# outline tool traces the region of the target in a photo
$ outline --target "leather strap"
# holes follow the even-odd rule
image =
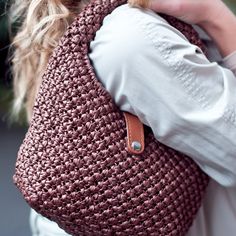
[[[139,119],[135,116],[127,112],[124,112],[125,122],[126,120],[127,134],[127,144],[128,152],[132,154],[141,154],[144,150],[144,129],[143,125]]]

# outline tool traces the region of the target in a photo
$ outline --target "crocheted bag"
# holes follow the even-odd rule
[[[140,235],[178,236],[183,235],[188,231],[200,206],[202,197],[208,182],[208,178],[190,158],[158,142],[149,128],[145,126],[145,148],[139,156],[129,152],[127,147],[126,126],[124,115],[114,103],[111,97],[96,78],[88,57],[89,45],[96,32],[100,27],[105,16],[112,12],[117,6],[124,4],[125,0],[95,0],[88,5],[68,29],[49,61],[35,104],[31,124],[18,154],[14,181],[31,207],[44,216],[54,221],[67,232],[75,236]],[[170,17],[165,17],[169,22],[184,33],[192,43],[202,46],[195,31],[189,26]],[[138,146],[136,151],[140,151]]]

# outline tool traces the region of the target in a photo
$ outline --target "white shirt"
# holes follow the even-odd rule
[[[196,46],[190,44],[185,37],[162,18],[151,11],[144,11],[124,5],[114,10],[110,15],[105,18],[103,25],[96,35],[95,39],[91,44],[90,58],[99,79],[110,93],[121,110],[128,111],[138,116],[142,122],[151,127],[157,139],[163,143],[187,154],[212,178],[208,187],[203,204],[187,236],[236,236],[236,230],[236,101],[236,78],[232,71],[236,74],[236,53],[224,59],[224,65],[227,69],[209,61]],[[31,216],[31,225],[34,236],[64,236],[68,235],[53,222],[32,211]]]
[[[150,10],[145,11],[137,8],[131,8],[126,4],[114,10],[110,15],[106,17],[101,28],[97,33],[95,39],[90,46],[91,50],[90,57],[96,72],[97,76],[104,86],[110,93],[121,110],[130,112],[138,116],[143,123],[151,127],[156,138],[163,143],[190,156],[212,179],[209,186],[202,206],[187,236],[231,236],[236,235],[236,109],[236,78],[232,71],[236,72],[236,58],[235,54],[225,58],[224,68],[215,62],[210,62],[196,46],[189,43],[187,39],[181,33],[171,26],[162,18]]]

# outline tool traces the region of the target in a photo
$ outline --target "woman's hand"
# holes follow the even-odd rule
[[[171,15],[184,21],[191,24],[204,24],[204,22],[207,22],[218,16],[222,10],[226,10],[227,8],[224,3],[220,0],[149,0],[149,8],[157,12],[166,14]]]
[[[236,17],[224,3],[220,0],[148,0],[148,8],[150,8],[154,11],[160,13],[171,15],[184,21],[191,24],[197,24],[205,30],[211,37],[215,42],[222,56],[226,56],[235,51],[236,51]]]

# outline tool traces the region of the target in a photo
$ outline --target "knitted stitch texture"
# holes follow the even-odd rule
[[[188,230],[201,204],[202,197],[208,182],[208,178],[190,158],[158,142],[149,128],[145,126],[145,149],[143,155],[132,155],[127,152],[126,141],[126,126],[123,114],[114,103],[110,95],[96,78],[88,57],[89,45],[94,38],[96,32],[100,27],[105,16],[112,12],[117,6],[127,3],[123,0],[95,0],[86,7],[68,29],[50,59],[36,100],[29,129],[18,153],[14,181],[31,207],[44,216],[54,221],[67,232],[75,236],[141,235],[156,236],[183,236]],[[182,32],[193,43],[204,48],[195,31],[189,26],[171,17],[164,16],[169,22]]]

